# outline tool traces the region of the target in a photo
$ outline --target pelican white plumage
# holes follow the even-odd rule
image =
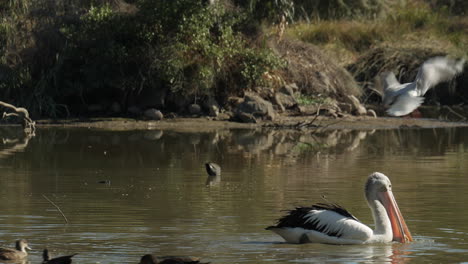
[[[419,69],[416,78],[413,82],[402,84],[398,82],[394,73],[392,72],[385,72],[380,75],[383,92],[383,105],[388,108],[386,111],[390,116],[403,116],[409,114],[418,108],[423,102],[425,93],[440,82],[449,81],[464,70],[465,59],[456,60],[448,57],[443,57],[439,56],[430,59],[424,62]]]
[[[374,172],[369,176],[365,186],[365,193],[369,207],[371,208],[375,224],[374,230],[363,224],[355,217],[343,208],[335,204],[319,204],[308,207],[299,207],[291,211],[286,215],[279,219],[277,225],[265,228],[274,232],[282,237],[289,243],[312,243],[335,244],[352,244],[385,243],[396,241],[403,243],[413,241],[412,237],[395,200],[392,191],[391,183],[387,176],[378,172]]]

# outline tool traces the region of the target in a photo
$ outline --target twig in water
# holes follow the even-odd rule
[[[42,195],[43,197],[55,207],[56,207],[59,212],[60,212],[64,219],[67,224],[68,224],[68,221],[66,217],[60,208],[46,196],[43,193]]]

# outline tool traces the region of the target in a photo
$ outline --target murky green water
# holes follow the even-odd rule
[[[458,263],[468,261],[468,209],[468,143],[468,129],[446,129],[406,130],[365,132],[351,131],[337,131],[329,133],[314,133],[310,131],[221,130],[216,132],[194,134],[165,131],[110,132],[82,129],[40,129],[35,138],[18,140],[18,135],[8,130],[0,130],[4,142],[0,146],[0,245],[11,246],[17,238],[27,238],[34,250],[30,254],[30,263],[40,263],[42,249],[46,247],[58,255],[78,252],[75,263],[137,263],[142,254],[153,253],[160,255],[193,255],[214,263],[314,263],[327,262]],[[263,229],[283,214],[282,210],[323,201],[321,195],[346,207],[364,223],[371,225],[373,221],[363,195],[363,183],[372,171],[383,172],[391,178],[396,198],[416,241],[410,244],[340,246],[309,244],[299,245],[285,244],[280,237]],[[223,174],[219,180],[206,185],[207,175],[203,166],[207,160],[221,164]],[[55,202],[70,223],[65,224],[64,217],[44,196]]]

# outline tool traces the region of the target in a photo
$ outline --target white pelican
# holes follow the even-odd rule
[[[450,80],[463,71],[465,59],[456,60],[446,57],[435,57],[424,62],[418,71],[416,78],[413,82],[409,83],[400,84],[396,78],[394,72],[385,72],[381,74],[381,83],[383,90],[383,105],[388,108],[386,112],[392,116],[403,116],[409,114],[419,107],[423,102],[425,93],[431,88],[441,82],[448,81]]]
[[[365,186],[365,193],[368,204],[372,211],[375,224],[374,230],[363,224],[355,217],[343,208],[335,204],[317,204],[310,207],[299,207],[291,211],[286,215],[279,219],[277,225],[265,228],[274,232],[282,237],[289,243],[309,243],[344,244],[385,243],[393,241],[397,241],[403,243],[413,241],[412,237],[397,205],[391,190],[391,183],[387,176],[378,172],[374,172],[369,177]]]

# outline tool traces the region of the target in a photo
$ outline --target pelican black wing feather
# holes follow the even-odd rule
[[[351,214],[345,209],[337,204],[331,204],[319,203],[308,207],[298,207],[294,209],[289,211],[289,213],[279,219],[276,226],[271,226],[266,228],[267,230],[272,228],[276,228],[291,227],[289,228],[299,227],[310,230],[315,230],[319,232],[326,233],[330,236],[340,237],[342,235],[338,232],[330,231],[327,225],[320,225],[320,219],[309,219],[311,211],[316,210],[326,210],[335,212],[343,216],[354,220],[360,222],[358,219]]]
[[[359,222],[360,222],[357,218],[350,213],[344,208],[337,204],[329,204],[323,203],[319,203],[312,206],[312,209],[319,210],[328,210],[333,211],[339,214],[344,216],[355,220]]]

